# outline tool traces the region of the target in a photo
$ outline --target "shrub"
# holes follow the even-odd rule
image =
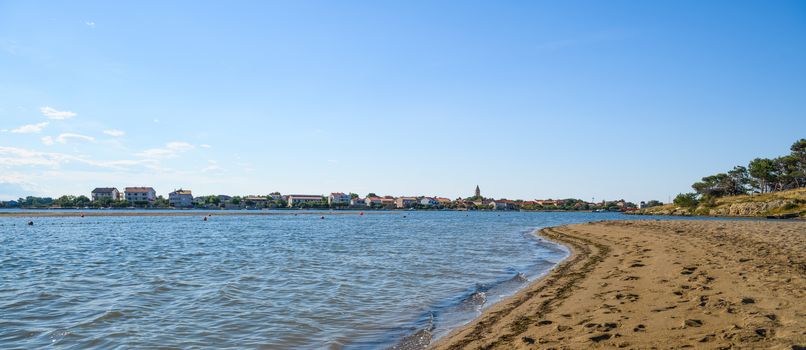
[[[673,202],[676,206],[681,207],[688,208],[692,208],[696,207],[699,202],[697,198],[697,193],[684,193],[686,194],[681,193],[676,196]]]
[[[790,210],[795,209],[799,207],[796,203],[790,202],[786,204],[782,207],[782,210]]]

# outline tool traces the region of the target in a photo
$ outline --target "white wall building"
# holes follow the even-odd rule
[[[323,197],[319,195],[288,195],[288,207],[292,207],[298,205],[302,203],[317,202],[323,202]]]
[[[337,192],[335,193],[331,193],[328,197],[328,204],[332,206],[335,205],[349,205],[351,201],[351,198],[349,194],[341,193],[342,192]]]
[[[103,199],[108,198],[112,200],[120,200],[120,194],[117,189],[113,187],[114,188],[95,188],[91,193],[91,199],[95,201],[95,200],[99,200]]]
[[[156,194],[155,190],[151,187],[126,187],[124,191],[125,199],[130,202],[143,201],[154,202],[156,199]]]
[[[169,200],[170,206],[180,208],[184,208],[193,207],[193,200],[192,191],[180,189],[173,192],[169,193]]]
[[[439,202],[434,198],[429,197],[425,197],[420,200],[420,204],[426,206],[435,206],[439,205]]]
[[[382,205],[383,203],[382,198],[378,197],[366,197],[365,199],[365,203],[367,206],[378,205]]]
[[[413,207],[416,203],[417,205],[418,201],[417,198],[413,197],[400,197],[395,199],[395,204],[396,208],[406,208]]]

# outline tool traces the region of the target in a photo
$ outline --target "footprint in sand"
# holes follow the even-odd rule
[[[696,319],[686,319],[684,322],[684,327],[700,327],[703,325],[703,321]]]

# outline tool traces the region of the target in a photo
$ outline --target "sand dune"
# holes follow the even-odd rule
[[[806,222],[720,221],[620,221],[573,225],[542,230],[541,235],[572,247],[574,254],[550,274],[507,300],[492,307],[474,322],[442,339],[432,347],[438,349],[492,348],[501,349],[582,349],[591,348],[664,349],[689,348],[725,349],[802,349],[806,341]]]

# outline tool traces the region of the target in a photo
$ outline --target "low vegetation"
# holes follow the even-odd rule
[[[791,154],[772,159],[757,158],[749,162],[748,166],[736,166],[729,171],[704,177],[692,185],[694,192],[677,194],[672,204],[643,209],[638,213],[643,214],[739,216],[771,216],[794,215],[806,216],[806,139],[799,139],[790,148]]]

